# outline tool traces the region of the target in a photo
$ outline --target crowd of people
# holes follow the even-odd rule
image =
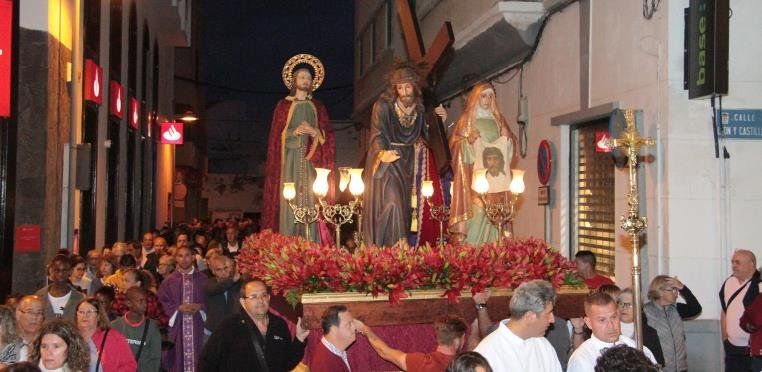
[[[0,309],[0,367],[4,371],[290,371],[296,369],[315,371],[347,371],[359,369],[347,351],[362,336],[381,358],[406,371],[684,371],[688,369],[684,320],[697,316],[703,309],[688,287],[675,277],[660,275],[651,280],[643,309],[633,309],[633,290],[619,288],[595,271],[595,255],[583,250],[576,255],[579,272],[592,291],[584,303],[584,317],[566,320],[554,315],[556,292],[548,282],[537,280],[525,282],[513,292],[505,319],[493,322],[488,313],[489,290],[472,296],[478,317],[469,325],[457,314],[444,314],[433,322],[437,347],[433,350],[398,350],[389,344],[345,306],[333,306],[324,313],[321,322],[322,336],[306,354],[310,332],[299,319],[291,331],[287,321],[270,308],[271,292],[263,280],[244,275],[238,269],[236,258],[244,245],[242,238],[257,228],[248,221],[218,221],[207,227],[188,225],[174,231],[145,232],[140,242],[121,242],[80,255],[61,251],[48,262],[47,284],[33,294],[11,295]],[[759,371],[762,331],[759,290],[760,275],[752,252],[741,250],[734,254],[732,263],[733,275],[721,286],[722,326],[727,371]],[[636,347],[635,311],[642,311],[643,351]]]

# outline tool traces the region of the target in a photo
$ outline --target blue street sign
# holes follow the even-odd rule
[[[762,139],[762,109],[724,109],[719,113],[720,123],[720,136],[729,139]]]

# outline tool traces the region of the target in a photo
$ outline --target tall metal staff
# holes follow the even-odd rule
[[[619,138],[611,140],[611,147],[618,147],[623,149],[627,152],[629,168],[629,179],[630,187],[627,195],[628,211],[620,219],[620,227],[625,231],[630,234],[632,243],[632,269],[634,300],[635,329],[638,349],[643,350],[642,319],[642,305],[640,279],[641,275],[639,235],[647,228],[646,218],[639,215],[639,202],[637,178],[638,157],[641,147],[654,146],[654,140],[650,138],[642,138],[635,127],[633,110],[629,109],[625,111],[626,128]]]

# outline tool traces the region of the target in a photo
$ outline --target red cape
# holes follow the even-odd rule
[[[266,167],[262,206],[261,225],[262,229],[270,229],[275,232],[279,231],[279,212],[282,196],[281,174],[282,134],[287,125],[286,121],[292,102],[286,99],[280,99],[276,105],[273,114],[268,142]],[[335,138],[325,106],[313,98],[312,102],[317,109],[318,126],[324,133],[325,142],[319,146],[310,160],[311,164],[315,167],[334,169]],[[312,145],[310,141],[308,148]],[[333,185],[333,181],[328,183]]]

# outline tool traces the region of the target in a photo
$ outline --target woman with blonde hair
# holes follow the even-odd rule
[[[508,184],[511,178],[510,170],[517,159],[517,141],[506,120],[496,106],[495,90],[489,82],[480,82],[473,87],[463,111],[450,137],[449,144],[452,155],[452,167],[454,175],[449,230],[458,240],[475,245],[498,240],[498,229],[494,227],[484,213],[482,202],[476,192],[472,190],[472,176],[475,170],[482,168],[487,169],[494,178],[505,180],[498,185],[490,185],[491,191],[486,195],[486,199],[498,201],[509,197]],[[498,152],[501,156],[494,156],[499,169],[489,166],[487,155]],[[491,192],[496,189],[506,191]]]
[[[90,362],[89,355],[89,349],[87,344],[74,325],[67,321],[62,319],[53,319],[44,323],[41,329],[40,334],[33,343],[29,355],[29,361],[38,365],[43,372],[49,371],[62,372],[84,372],[88,371]]]
[[[691,318],[700,314],[702,310],[700,303],[688,288],[676,278],[665,275],[657,275],[650,283],[648,291],[648,302],[644,305],[643,309],[648,325],[656,329],[664,357],[664,366],[663,371],[669,372],[687,371],[687,347],[683,320]],[[678,296],[683,296],[685,303],[677,303]]]

